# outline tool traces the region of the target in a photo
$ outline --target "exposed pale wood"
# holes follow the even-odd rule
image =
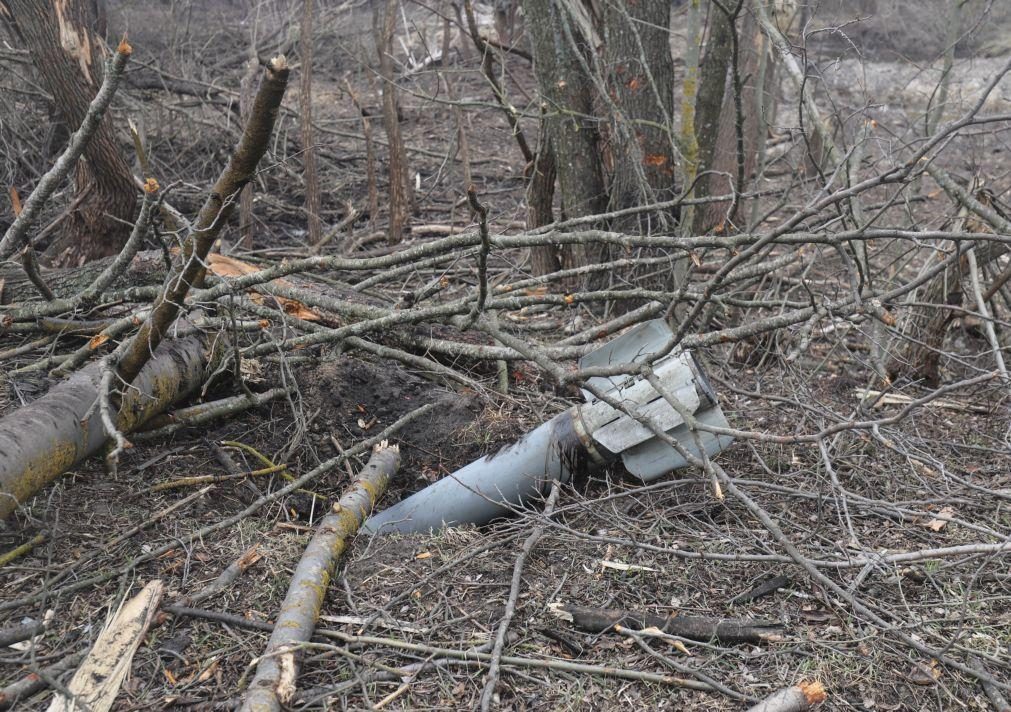
[[[130,668],[134,654],[143,640],[157,610],[164,592],[164,587],[160,580],[153,580],[142,591],[123,605],[114,618],[104,629],[67,687],[75,697],[71,699],[61,694],[56,694],[47,712],[75,712],[81,708],[76,702],[81,702],[92,712],[107,712],[112,706]]]

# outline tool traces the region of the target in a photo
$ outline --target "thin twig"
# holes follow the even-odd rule
[[[524,542],[514,564],[509,595],[503,617],[498,626],[480,702],[482,712],[487,712],[490,708],[499,677],[499,670],[509,626],[514,616],[521,587],[523,570],[528,557],[545,531],[545,524],[538,523]],[[542,514],[542,520],[551,517],[561,489],[559,481],[553,480]]]

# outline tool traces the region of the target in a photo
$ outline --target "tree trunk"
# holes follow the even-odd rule
[[[674,183],[673,99],[674,73],[669,41],[670,29],[670,0],[609,0],[604,11],[605,58],[607,86],[620,114],[611,116],[610,126],[613,167],[610,183],[610,209],[615,210],[671,199],[677,192]],[[628,219],[620,230],[667,228],[672,224],[674,216],[669,212],[663,214],[641,214]]]
[[[67,126],[75,131],[80,126],[91,100],[100,84],[105,51],[102,39],[104,20],[101,3],[84,0],[63,0],[53,3],[36,0],[1,0],[18,33],[29,49],[46,89],[52,96]],[[55,264],[78,265],[95,258],[117,253],[128,237],[136,203],[136,192],[131,171],[116,140],[110,121],[106,117],[84,151],[85,160],[78,163],[75,178],[78,205],[65,220],[60,234],[46,252],[47,260]]]
[[[733,26],[728,15],[717,7],[710,5],[709,20],[709,34],[701,67],[695,114],[695,128],[698,153],[696,173],[698,177],[692,195],[697,198],[705,198],[712,193],[712,177],[703,173],[712,167],[720,125],[720,118],[727,90],[728,70],[732,61],[733,37]],[[709,216],[703,204],[694,208],[695,223],[692,230],[697,234],[704,233]]]
[[[524,0],[523,6],[531,36],[535,68],[540,94],[546,106],[544,118],[554,153],[563,212],[569,218],[591,215],[604,212],[608,203],[600,159],[600,143],[593,107],[593,84],[581,61],[585,61],[591,49],[582,33],[557,0]],[[583,245],[565,247],[560,254],[562,266],[567,268],[586,264],[589,259],[598,259],[600,255],[588,255]]]
[[[243,124],[247,122],[251,111],[256,88],[256,82],[259,72],[259,65],[256,40],[256,27],[250,37],[249,55],[240,85],[240,118]],[[252,249],[254,245],[254,181],[250,181],[243,189],[240,195],[239,220],[239,234],[242,247]]]
[[[412,209],[407,159],[399,124],[399,114],[392,56],[392,42],[396,20],[397,0],[386,0],[384,5],[377,4],[374,17],[374,32],[379,61],[380,78],[382,82],[383,119],[389,145],[389,182],[390,214],[387,241],[391,245],[400,243]]]
[[[546,124],[542,121],[538,150],[533,161],[528,167],[529,173],[526,197],[527,203],[527,229],[532,229],[549,224],[554,220],[553,208],[554,188],[556,177],[555,157],[548,134]],[[539,276],[550,274],[560,269],[560,263],[556,248],[550,245],[531,247],[531,269],[534,275]]]
[[[758,106],[769,107],[769,101],[758,102],[759,94],[770,95],[773,85],[774,69],[768,55],[764,72],[759,71],[763,55],[769,52],[768,46],[756,20],[751,12],[742,12],[733,28],[726,14],[716,7],[711,10],[713,27],[710,45],[702,71],[702,85],[699,93],[697,135],[699,146],[699,174],[705,171],[716,172],[700,177],[694,196],[701,197],[745,191],[758,162],[758,147],[762,144],[760,133],[765,124],[758,112]],[[731,201],[699,205],[695,211],[694,230],[698,235],[712,230],[725,231],[730,229],[729,223],[739,226],[744,225],[744,203],[738,201],[733,215],[727,215]],[[737,74],[740,80],[741,133],[743,166],[739,164],[737,100],[735,96],[732,29],[737,30],[738,62]]]
[[[313,23],[313,0],[303,0],[303,11],[300,29],[300,49],[301,69],[299,101],[300,109],[300,134],[304,156],[305,208],[307,215],[309,244],[317,245],[322,238],[322,229],[320,215],[321,200],[315,147],[313,143],[312,108]]]
[[[885,366],[886,375],[892,379],[903,377],[923,380],[927,385],[936,386],[941,382],[940,366],[941,352],[948,326],[957,314],[941,305],[960,306],[963,302],[965,277],[969,271],[968,250],[975,249],[976,265],[983,267],[1005,255],[1010,248],[1000,241],[955,246],[961,251],[957,260],[920,289],[915,296],[916,305],[910,307],[900,327],[900,333],[907,338],[897,340],[892,344]],[[995,231],[1006,234],[1011,228],[1011,220],[995,207],[988,191],[980,190],[973,196],[937,166],[929,165],[926,170],[953,200],[963,205],[961,223],[970,232]]]
[[[79,462],[98,451],[110,437],[97,412],[91,413],[99,393],[102,362],[97,362],[76,373],[50,390],[46,395],[0,419],[0,520],[4,519],[43,487]],[[124,394],[117,422],[120,431],[129,432],[171,404],[196,391],[203,382],[208,354],[202,338],[192,337],[163,344]]]

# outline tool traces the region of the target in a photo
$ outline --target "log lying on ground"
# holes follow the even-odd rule
[[[102,375],[100,363],[95,363],[74,374],[50,390],[46,395],[0,419],[0,520],[5,518],[34,494],[61,474],[100,449],[110,437],[97,412],[88,417],[98,397]],[[191,337],[163,343],[125,394],[116,425],[121,432],[130,432],[151,417],[198,390],[203,381],[208,358],[207,350],[202,338]]]
[[[782,626],[774,622],[673,615],[667,617],[648,613],[609,609],[600,609],[564,604],[551,607],[554,613],[583,631],[596,634],[616,631],[616,626],[637,630],[656,628],[665,633],[687,639],[705,642],[714,641],[730,644],[750,643],[755,644],[779,639],[776,631]]]
[[[390,479],[399,467],[400,458],[398,446],[388,446],[385,441],[375,447],[371,458],[353,485],[333,507],[333,511],[323,519],[303,555],[293,576],[265,652],[258,661],[256,672],[241,707],[244,712],[278,711],[293,701],[296,690],[298,647],[312,637],[334,566],[351,538],[384,492]]]
[[[797,685],[778,691],[757,705],[750,708],[747,712],[806,712],[825,700],[827,696],[823,685],[817,681],[811,682],[802,682]]]
[[[67,299],[84,291],[113,262],[115,256],[94,260],[75,268],[43,268],[40,274],[57,299]],[[137,253],[117,280],[110,285],[112,289],[156,286],[162,283],[167,273],[164,254],[161,250],[145,250]],[[6,305],[32,302],[39,299],[37,289],[33,286],[20,265],[0,265],[0,279],[5,284],[0,295],[0,304]]]
[[[222,226],[226,223],[241,189],[252,179],[259,161],[267,149],[290,72],[283,55],[270,60],[239,144],[215,185],[182,247],[182,254],[150,314],[115,365],[119,378],[132,387],[126,390],[116,429],[127,432],[175,400],[195,390],[203,377],[204,348],[200,340],[180,341],[163,351],[160,346],[182,310],[191,286],[200,286],[203,280],[207,255]],[[17,505],[74,464],[96,451],[113,433],[95,417],[82,424],[101,392],[102,366],[95,365],[75,375],[41,399],[0,421],[0,520],[12,512]]]

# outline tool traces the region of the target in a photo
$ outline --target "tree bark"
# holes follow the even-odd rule
[[[713,26],[711,44],[704,63],[697,109],[698,114],[697,137],[699,144],[699,174],[705,171],[716,172],[699,179],[694,196],[701,197],[745,191],[758,162],[758,148],[761,144],[760,132],[765,124],[757,110],[759,93],[770,94],[773,86],[774,68],[768,53],[768,46],[752,13],[744,11],[732,27],[726,14],[716,7],[711,10]],[[699,235],[711,230],[728,231],[731,223],[739,226],[744,224],[744,204],[740,201],[734,206],[734,214],[728,215],[731,201],[699,205],[695,210],[694,232]],[[737,73],[740,79],[741,135],[742,146],[738,146],[738,119],[735,95],[733,56],[734,31],[737,31]],[[764,73],[758,70],[766,53],[766,65]],[[739,165],[739,149],[743,164]]]
[[[250,181],[262,156],[266,151],[288,81],[289,69],[282,55],[269,61],[247,123],[237,147],[212,189],[183,245],[178,265],[153,307],[151,314],[134,337],[118,365],[119,376],[126,384],[130,384],[164,337],[182,309],[190,288],[202,284],[206,266],[206,258],[223,225],[227,222],[238,200],[239,193]]]
[[[670,47],[670,4],[668,0],[608,0],[604,12],[605,57],[607,87],[620,113],[610,117],[611,154],[614,158],[610,184],[610,209],[615,210],[671,199],[676,193],[674,182],[673,100],[674,70]],[[644,213],[630,218],[619,229],[670,227],[675,215],[667,212],[661,215]]]
[[[96,413],[88,417],[98,397],[102,363],[94,363],[52,388],[46,395],[0,419],[0,520],[4,519],[43,487],[79,462],[98,451],[110,436]],[[129,432],[157,413],[199,389],[203,381],[208,354],[201,338],[192,337],[167,343],[159,349],[124,395],[116,426],[122,432]]]
[[[49,268],[41,270],[41,275],[57,299],[68,299],[84,291],[112,262],[115,257],[107,257],[92,261],[80,267]],[[146,250],[138,253],[122,275],[109,288],[114,290],[140,286],[153,286],[161,283],[167,272],[165,259],[161,250]],[[38,292],[20,267],[0,265],[0,279],[3,283],[3,290],[0,294],[0,305],[24,303],[39,300]]]
[[[307,215],[309,244],[314,245],[318,244],[322,238],[322,231],[320,215],[321,199],[318,178],[316,149],[313,143],[312,110],[313,23],[313,0],[303,0],[303,11],[300,29],[300,41],[299,45],[301,64],[299,103],[300,107],[300,133],[304,157],[305,207]]]
[[[936,386],[941,382],[940,365],[943,345],[948,327],[956,313],[944,308],[940,305],[962,305],[964,293],[964,279],[968,272],[968,249],[975,249],[977,263],[981,266],[989,264],[1008,252],[1008,246],[1000,242],[986,242],[985,244],[971,243],[961,253],[958,260],[923,286],[916,296],[917,305],[910,307],[900,326],[900,332],[908,338],[898,340],[892,344],[885,366],[887,376],[892,379],[903,377],[923,380],[927,385]],[[986,231],[990,229],[1003,233],[1011,229],[1011,220],[996,210],[985,191],[979,191],[975,197],[963,187],[955,183],[948,174],[937,166],[931,165],[926,169],[950,197],[974,214],[969,227],[970,231]],[[976,217],[987,224],[981,224]]]
[[[526,194],[527,206],[527,230],[547,225],[554,221],[553,199],[556,176],[555,156],[551,145],[546,123],[542,121],[538,149],[533,162],[528,165],[528,182]],[[561,269],[558,251],[553,245],[543,245],[530,248],[531,262],[531,270],[536,277],[550,274]]]
[[[104,21],[101,3],[84,0],[58,0],[52,3],[35,0],[1,0],[17,32],[29,49],[47,91],[52,95],[63,120],[71,130],[76,130],[83,120],[90,102],[101,82],[100,74],[105,54],[103,41]],[[78,163],[75,178],[75,189],[80,202],[67,218],[59,235],[46,251],[46,259],[53,264],[78,265],[95,258],[115,254],[127,239],[136,204],[136,190],[130,168],[115,138],[115,132],[107,118],[98,128],[85,150],[85,160]]]
[[[320,522],[292,577],[264,655],[260,657],[255,674],[243,701],[242,712],[278,712],[294,700],[298,673],[299,644],[309,641],[312,636],[335,565],[366,517],[371,513],[400,464],[399,448],[384,441],[374,448],[372,456],[353,484],[333,507],[333,511]]]
[[[596,634],[614,632],[618,626],[634,630],[656,628],[666,633],[691,640],[704,641],[717,641],[728,644],[751,643],[755,644],[767,641],[774,637],[781,624],[768,622],[679,615],[675,613],[668,616],[622,610],[598,609],[566,604],[558,608],[558,615],[570,621],[577,629]]]
[[[387,237],[388,244],[393,245],[401,242],[412,209],[411,190],[406,152],[400,130],[397,98],[392,55],[392,42],[396,20],[397,0],[386,0],[384,5],[377,4],[374,17],[374,32],[379,61],[379,71],[382,89],[384,127],[387,134],[389,153],[389,183],[390,213]]]
[[[531,36],[536,75],[545,110],[544,118],[554,153],[563,214],[568,218],[592,215],[604,212],[608,203],[600,158],[600,141],[593,106],[593,84],[583,65],[591,50],[585,37],[557,0],[524,0],[523,6]],[[569,246],[560,251],[562,267],[582,266],[599,255],[588,255],[584,246]]]
[[[695,125],[697,148],[697,179],[692,195],[697,198],[706,198],[712,191],[712,178],[702,173],[712,168],[720,127],[720,118],[727,92],[728,70],[732,61],[733,35],[734,28],[729,16],[716,6],[710,6],[709,19],[709,34],[701,67],[695,114]],[[709,216],[703,204],[694,208],[695,222],[692,229],[695,234],[705,233]]]
[[[828,697],[822,684],[816,680],[812,682],[802,682],[797,685],[780,690],[753,707],[749,708],[748,712],[806,712],[822,702]]]

